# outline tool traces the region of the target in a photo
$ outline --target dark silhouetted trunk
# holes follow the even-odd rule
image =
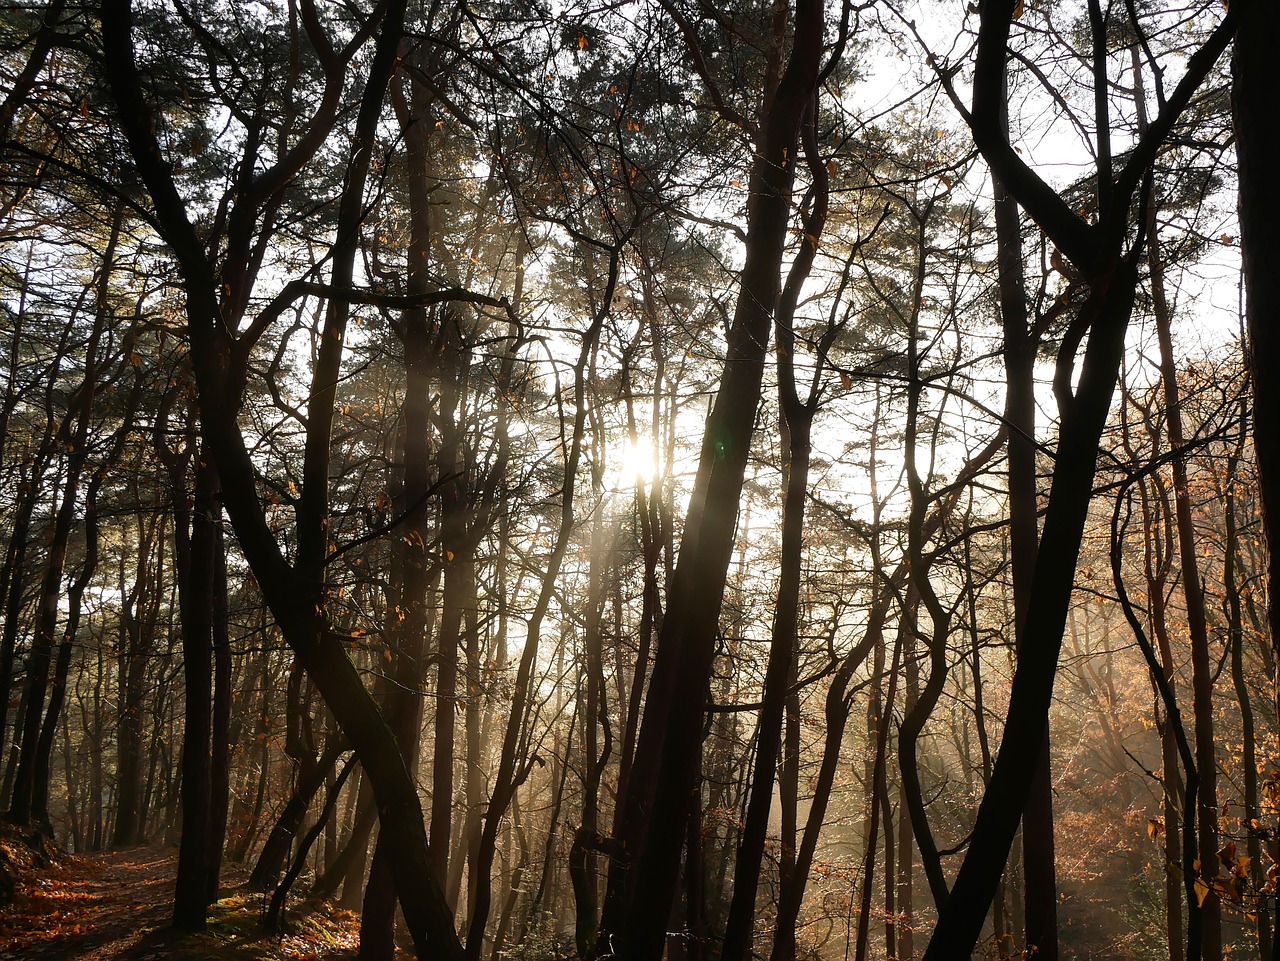
[[[250,876],[249,884],[250,890],[269,890],[276,886],[285,869],[307,813],[315,796],[324,785],[342,752],[346,749],[342,738],[332,737],[326,740],[322,752],[317,756],[306,746],[291,752],[298,767],[293,791],[271,830]],[[290,702],[291,709],[299,702],[291,697]]]
[[[1026,294],[1021,219],[1017,203],[993,172],[994,216],[996,225],[998,282],[1006,388],[1005,414],[1008,431],[1008,476],[1010,569],[1014,595],[1015,649],[1020,651],[1025,635],[1026,614],[1038,547],[1038,494],[1037,490],[1035,364],[1040,335],[1030,327]],[[1057,901],[1049,736],[1047,732],[1022,820],[1025,943],[1043,961],[1056,961],[1058,956]],[[1007,130],[1007,108],[1001,115]]]
[[[113,216],[111,231],[96,282],[96,305],[93,326],[84,349],[84,376],[59,436],[68,449],[61,499],[54,520],[37,602],[35,626],[27,661],[27,680],[22,707],[22,729],[20,741],[15,732],[15,742],[21,744],[10,801],[9,818],[20,825],[44,815],[37,807],[38,796],[47,796],[47,785],[36,787],[40,734],[50,670],[69,540],[77,511],[81,475],[87,459],[90,422],[94,411],[101,339],[112,313],[107,301],[123,217],[122,205]]]
[[[362,787],[357,793],[356,813],[350,832],[334,858],[330,861],[322,875],[312,885],[310,897],[325,900],[331,898],[346,881],[347,877],[353,877],[350,888],[354,891],[361,891],[369,841],[377,820],[370,793]],[[358,897],[355,901],[355,907],[359,909],[360,903]],[[344,895],[342,907],[348,906]]]
[[[820,3],[798,0],[791,56],[761,124],[763,132],[750,177],[751,202],[745,260],[735,315],[728,334],[728,352],[715,403],[708,424],[637,743],[634,763],[618,821],[620,856],[613,862],[602,926],[622,961],[651,961],[661,955],[676,885],[697,756],[696,732],[700,730],[748,452],[752,438],[774,306],[781,288],[780,269],[790,216],[792,187],[801,118],[814,93],[822,50],[823,14]]]
[[[1178,548],[1186,621],[1191,650],[1194,730],[1199,790],[1199,855],[1201,875],[1208,890],[1202,905],[1202,949],[1204,961],[1220,961],[1223,955],[1221,905],[1217,884],[1219,872],[1219,841],[1216,750],[1214,734],[1213,681],[1217,668],[1209,648],[1208,623],[1198,558],[1186,459],[1180,452],[1186,441],[1171,330],[1171,310],[1165,290],[1164,266],[1158,233],[1155,187],[1150,186],[1146,200],[1147,258],[1152,309],[1158,341],[1168,444],[1173,454],[1171,466]],[[1133,50],[1135,102],[1139,132],[1145,132],[1149,125],[1137,49]]]
[[[879,840],[881,796],[886,790],[888,733],[896,695],[899,672],[903,656],[903,642],[914,629],[914,625],[906,624],[898,633],[888,673],[881,672],[876,684],[883,686],[887,676],[887,690],[873,695],[871,711],[874,715],[875,745],[870,782],[867,789],[868,820],[866,829],[862,867],[859,916],[855,941],[855,961],[866,961],[868,949],[877,845]],[[893,884],[893,878],[886,876],[885,887]]]
[[[121,561],[120,579],[123,598],[121,617],[122,649],[118,658],[119,709],[117,729],[116,819],[111,842],[113,848],[127,847],[141,842],[142,776],[145,686],[147,667],[151,657],[161,593],[158,573],[163,565],[163,528],[155,520],[139,516],[137,527],[137,561],[132,586],[124,590],[124,557]]]
[[[208,834],[207,887],[206,895],[211,904],[218,899],[222,859],[226,841],[230,801],[230,771],[233,742],[231,731],[232,699],[232,655],[230,643],[226,557],[223,534],[220,524],[215,531],[212,626],[213,680],[211,730],[210,819]]]
[[[341,772],[327,789],[325,802],[319,815],[312,826],[301,840],[295,857],[272,895],[268,910],[266,922],[269,927],[282,929],[287,898],[295,882],[305,868],[310,850],[324,829],[330,815],[333,811],[340,792],[357,761],[351,757],[344,765]]]
[[[1025,638],[1013,681],[1004,735],[964,859],[924,956],[927,961],[968,957],[981,933],[1031,790],[1033,774],[1042,758],[1057,667],[1084,527],[1088,517],[1099,442],[1115,390],[1138,279],[1136,263],[1141,244],[1121,253],[1131,225],[1130,209],[1139,187],[1167,134],[1230,41],[1235,12],[1233,7],[1205,44],[1188,58],[1186,71],[1147,133],[1129,154],[1121,171],[1113,175],[1109,142],[1111,126],[1105,52],[1106,25],[1094,4],[1095,129],[1099,135],[1097,182],[1099,186],[1098,224],[1087,224],[1017,156],[1001,120],[1009,35],[1015,8],[1015,0],[988,0],[981,11],[971,122],[976,143],[1011,194],[1083,273],[1091,291],[1069,326],[1058,353],[1054,384],[1060,413],[1055,472],[1048,499],[1027,610]]]
[[[800,597],[805,507],[809,479],[812,425],[816,410],[818,391],[816,383],[803,403],[796,388],[794,318],[800,290],[810,272],[825,223],[828,203],[827,171],[816,148],[816,96],[806,108],[802,134],[808,166],[814,179],[813,205],[805,219],[805,241],[789,272],[775,316],[780,410],[780,444],[783,472],[782,554],[768,662],[757,729],[753,779],[734,868],[733,895],[726,924],[722,954],[723,961],[747,961],[754,939],[755,907],[781,743],[788,690],[792,680],[799,636]]]
[[[1280,407],[1280,305],[1280,189],[1280,179],[1275,174],[1280,161],[1280,128],[1274,120],[1275,52],[1280,44],[1280,8],[1265,0],[1240,0],[1231,7],[1240,16],[1232,64],[1232,101],[1239,184],[1238,208],[1245,294],[1248,356],[1253,394],[1252,440],[1257,464],[1264,533],[1268,544],[1268,617],[1272,648],[1280,653],[1280,418],[1276,414]],[[1280,952],[1280,937],[1274,942]]]
[[[825,708],[826,730],[822,758],[813,790],[813,797],[793,867],[779,894],[771,961],[794,961],[796,954],[795,931],[804,894],[840,761],[840,751],[851,706],[847,687],[872,650],[883,644],[883,629],[890,602],[889,593],[877,591],[868,615],[864,638],[843,659],[833,678],[826,697]],[[901,569],[896,572],[899,587],[904,573]]]
[[[175,529],[182,622],[183,669],[185,692],[181,787],[182,827],[173,911],[173,926],[185,930],[203,930],[207,922],[211,803],[212,666],[214,627],[214,580],[222,566],[217,561],[219,542],[217,527],[221,516],[217,476],[208,454],[202,449],[196,459],[194,507],[191,512],[189,539]],[[179,527],[186,522],[175,517]]]

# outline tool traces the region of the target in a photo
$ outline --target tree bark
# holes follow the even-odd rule
[[[462,952],[442,890],[431,869],[421,804],[393,733],[330,626],[325,611],[324,565],[327,554],[328,465],[335,396],[348,312],[346,301],[334,301],[320,341],[320,357],[311,398],[302,493],[298,509],[297,567],[284,557],[259,503],[255,469],[237,422],[247,370],[244,341],[231,336],[225,326],[219,292],[224,288],[190,219],[156,137],[155,115],[142,90],[134,50],[132,9],[129,0],[102,0],[101,17],[107,81],[134,160],[154,208],[160,233],[177,259],[184,287],[192,358],[197,378],[202,427],[223,482],[223,499],[243,549],[286,640],[315,681],[357,753],[377,795],[383,833],[389,836],[393,877],[419,955],[458,961]],[[387,0],[356,122],[353,153],[339,203],[331,282],[336,289],[349,289],[353,275],[359,223],[364,214],[364,192],[383,101],[402,38],[405,0]],[[252,225],[258,210],[237,210]]]
[[[1087,520],[1099,442],[1114,393],[1138,280],[1135,260],[1142,247],[1120,254],[1131,222],[1129,211],[1138,187],[1165,137],[1228,43],[1234,26],[1235,9],[1229,11],[1206,43],[1188,59],[1186,72],[1119,173],[1113,176],[1109,163],[1098,167],[1099,224],[1088,225],[1018,157],[1000,120],[1010,27],[1014,17],[1015,0],[988,0],[981,12],[971,123],[976,143],[1014,197],[1042,226],[1054,242],[1082,270],[1091,288],[1059,351],[1054,383],[1061,413],[1054,479],[1048,499],[1025,625],[1027,640],[1014,677],[1003,739],[978,815],[967,853],[924,956],[926,961],[968,957],[981,932],[1030,792],[1031,778],[1042,754],[1057,665],[1084,527]],[[1104,60],[1095,63],[1097,132],[1104,143],[1110,136]],[[1088,336],[1077,378],[1075,355]]]
[[[1252,434],[1258,474],[1263,528],[1268,546],[1268,616],[1272,648],[1280,655],[1280,421],[1273,412],[1280,411],[1280,379],[1274,375],[1280,367],[1280,273],[1274,268],[1280,261],[1280,182],[1274,174],[1280,161],[1280,130],[1274,120],[1275,52],[1280,41],[1280,9],[1264,0],[1242,0],[1232,7],[1239,17],[1232,64],[1232,105],[1238,168],[1238,210],[1246,308],[1245,313],[1253,402]]]
[[[762,124],[765,131],[751,172],[749,225],[741,288],[729,337],[728,355],[708,425],[637,744],[635,760],[618,824],[620,855],[613,863],[602,927],[623,961],[652,961],[661,955],[676,883],[696,757],[695,733],[700,729],[748,451],[753,432],[773,309],[781,286],[779,273],[786,237],[800,119],[814,92],[822,50],[823,16],[820,3],[798,0],[792,54]]]
[[[197,457],[194,501],[189,538],[178,535],[178,555],[185,697],[181,794],[182,828],[173,910],[173,925],[180,930],[204,930],[207,919],[211,816],[212,655],[214,628],[214,580],[219,569],[217,526],[221,514],[216,473],[203,451]]]
[[[1028,603],[1038,547],[1038,493],[1037,489],[1035,367],[1039,338],[1029,323],[1020,212],[1016,201],[993,171],[992,176],[997,244],[998,289],[1004,344],[1003,355],[1006,383],[1005,417],[1008,430],[1008,483],[1011,577],[1013,585],[1016,651],[1022,651]],[[1023,818],[1023,848],[1025,945],[1044,961],[1058,961],[1057,907],[1050,743],[1046,733]],[[1001,112],[1007,132],[1007,108]]]

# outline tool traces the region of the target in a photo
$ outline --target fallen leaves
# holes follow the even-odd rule
[[[13,905],[0,913],[0,961],[43,961],[72,957],[95,961],[305,961],[319,961],[341,954],[349,957],[359,944],[359,916],[330,906],[298,904],[288,915],[288,929],[283,936],[262,927],[262,898],[236,889],[211,907],[208,931],[193,935],[179,935],[167,929],[176,859],[170,850],[136,849],[124,852],[67,859],[65,863],[25,876]]]

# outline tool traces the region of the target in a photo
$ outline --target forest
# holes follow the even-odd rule
[[[1010,959],[1280,960],[1280,617],[1274,547],[1280,539],[1280,332],[1280,6],[1269,0],[655,0],[52,0],[5,6],[0,28],[0,816],[71,853],[171,850],[176,872],[154,895],[173,931],[201,932],[230,888],[254,892],[266,927],[286,925],[291,905],[330,902],[355,913],[362,961],[818,961]]]

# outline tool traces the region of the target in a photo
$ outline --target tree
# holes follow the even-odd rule
[[[1231,12],[1189,61],[1188,70],[1118,172],[1112,168],[1107,84],[1106,23],[1098,4],[1091,4],[1095,101],[1094,130],[1099,142],[1097,182],[1098,223],[1087,224],[1017,156],[1000,118],[1013,3],[988,4],[982,9],[975,68],[973,107],[967,115],[978,146],[1005,186],[1089,282],[1090,291],[1058,351],[1055,387],[1061,418],[1056,456],[1057,467],[1048,500],[1028,606],[1027,635],[1037,641],[1024,647],[1013,683],[1005,732],[964,861],[927,948],[925,960],[966,955],[975,943],[995,891],[1031,786],[1024,771],[1034,771],[1042,745],[1079,548],[1090,500],[1098,446],[1117,378],[1138,278],[1135,264],[1143,244],[1125,249],[1134,197],[1161,142],[1226,46],[1236,23]],[[1076,352],[1088,336],[1078,377],[1074,377]]]

